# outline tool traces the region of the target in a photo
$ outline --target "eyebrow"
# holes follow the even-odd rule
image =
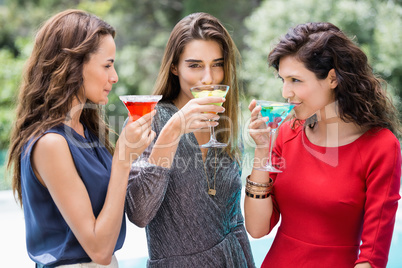
[[[109,62],[114,63],[114,59],[109,59],[106,61],[111,61]]]
[[[284,77],[280,76],[282,75],[277,74],[278,78],[283,78],[281,79],[286,78],[300,78],[300,75],[295,74],[291,74]]]
[[[187,59],[187,60],[184,61],[186,62],[202,62],[202,60],[191,59]],[[214,59],[213,62],[222,61],[225,59],[223,58],[217,58],[219,59]]]

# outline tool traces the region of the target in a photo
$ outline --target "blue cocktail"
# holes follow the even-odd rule
[[[268,117],[269,119],[266,124],[270,129],[270,138],[269,159],[267,165],[256,169],[272,172],[276,172],[278,173],[282,171],[273,167],[272,162],[272,151],[274,143],[274,136],[278,128],[294,107],[296,105],[289,103],[277,102],[271,101],[257,100],[257,105],[262,107],[261,112],[262,117]]]

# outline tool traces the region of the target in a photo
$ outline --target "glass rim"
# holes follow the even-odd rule
[[[160,95],[122,95],[118,98],[122,101],[132,101],[141,102],[154,101],[158,101],[164,96]]]
[[[226,88],[227,91],[230,87],[229,85],[219,84],[212,84],[210,85],[200,85],[191,87],[190,90],[191,91],[198,88],[202,88],[203,90],[207,89],[211,89],[212,90],[216,87],[222,88]]]
[[[257,100],[257,105],[262,105],[260,104],[268,105],[277,104],[283,106],[294,106],[294,104],[287,102],[273,101],[261,100]]]

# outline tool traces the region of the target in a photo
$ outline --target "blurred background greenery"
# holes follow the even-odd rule
[[[97,0],[0,0],[0,61],[3,65],[0,69],[0,189],[10,189],[10,182],[6,179],[4,164],[9,143],[9,137],[15,115],[14,111],[18,93],[18,89],[24,64],[31,51],[34,35],[41,23],[57,12],[69,8],[78,8],[94,13],[114,26],[117,31],[116,42],[117,46],[116,67],[120,79],[109,96],[109,102],[105,109],[109,123],[119,133],[127,112],[117,96],[124,94],[150,94],[157,74],[165,45],[171,30],[177,21],[189,13],[203,11],[218,17],[230,32],[242,55],[241,80],[244,88],[242,99],[243,121],[247,121],[247,104],[253,98],[281,100],[281,84],[267,64],[267,55],[273,43],[293,25],[310,21],[328,21],[337,25],[356,41],[369,57],[373,69],[389,83],[388,89],[397,107],[401,112],[402,81],[402,0],[268,0],[216,0],[212,1],[194,0],[113,0],[105,1]],[[243,136],[248,137],[245,131]]]

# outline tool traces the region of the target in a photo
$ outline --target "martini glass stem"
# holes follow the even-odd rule
[[[276,129],[271,129],[270,134],[270,142],[269,159],[269,165],[270,167],[274,166],[272,164],[272,154],[274,143],[274,136],[276,132]]]
[[[219,148],[223,148],[227,146],[227,144],[218,142],[215,135],[215,127],[211,126],[210,127],[210,139],[207,144],[200,145],[202,149],[203,148],[209,148],[214,147]]]
[[[214,126],[210,126],[210,140],[216,142],[214,141],[218,141],[216,139],[215,132],[215,128]]]

